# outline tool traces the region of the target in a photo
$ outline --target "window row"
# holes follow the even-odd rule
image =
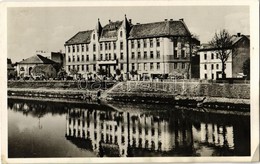
[[[219,64],[216,64],[214,65],[214,64],[211,64],[211,70],[214,70],[215,68],[218,70],[219,69]],[[207,70],[207,64],[204,65],[204,69]],[[215,66],[216,65],[216,66]]]
[[[154,41],[155,40],[151,39],[146,40],[148,39],[143,39],[142,43],[140,39],[138,40],[136,40],[136,42],[133,40],[131,40],[131,46],[132,50],[134,48],[139,48],[144,47],[145,49],[148,45],[148,43],[151,48],[154,47]],[[158,38],[156,38],[156,47],[160,47],[160,39]]]
[[[73,52],[73,53],[76,52],[80,52],[80,46],[81,48],[81,52],[85,52],[89,51],[89,46],[87,43],[85,48],[85,45],[76,45],[68,46],[68,53]],[[116,42],[103,42],[105,43],[101,43],[100,42],[99,47],[101,51],[104,50],[111,50],[113,45],[113,48],[115,51],[117,47]],[[120,50],[123,50],[124,49],[124,45],[123,42],[120,42]],[[91,45],[93,46],[93,51],[94,53],[97,49],[97,48],[96,44]]]
[[[136,57],[136,54],[133,52],[132,51],[131,58],[132,59],[141,59],[141,52],[138,52]],[[143,59],[148,59],[148,56],[147,51],[144,51],[143,55]],[[155,58],[153,50],[152,52],[151,50],[149,56],[150,54],[149,58],[150,56],[150,59],[154,59]],[[156,51],[156,59],[160,59],[160,51]]]
[[[81,71],[79,70],[84,71],[89,71],[90,70],[90,66],[92,65],[69,65],[68,67],[68,71],[74,70]],[[93,67],[93,71],[97,71],[95,70],[97,69],[95,64],[91,66]]]
[[[154,70],[155,69],[160,70],[160,63],[159,62],[157,63],[136,63],[138,64],[132,63],[131,65],[131,69],[134,70],[143,70],[147,71],[149,67],[149,70]]]
[[[81,61],[85,61],[85,55],[81,55],[81,59],[80,61],[80,57],[78,54],[77,58],[74,56],[73,55],[71,59],[71,56],[68,56],[68,62],[73,62],[77,61],[77,62]],[[96,56],[97,55],[93,54],[93,61],[96,61]],[[89,55],[86,55],[86,61],[89,61]]]
[[[219,59],[219,57],[220,57],[218,53],[214,54],[215,53],[211,53],[210,58],[213,59]],[[208,58],[208,54],[206,52],[204,55],[204,60],[207,60]]]
[[[174,59],[178,59],[182,58],[183,59],[187,58],[187,56],[185,52],[185,50],[181,50],[178,54],[178,51],[176,50],[174,50]]]

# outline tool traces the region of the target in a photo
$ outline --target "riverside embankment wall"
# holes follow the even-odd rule
[[[163,101],[167,103],[172,103],[180,105],[189,106],[196,106],[203,101],[203,106],[209,107],[234,108],[249,108],[250,104],[250,84],[242,84],[212,83],[190,82],[158,82],[136,81],[129,81],[127,82],[121,82],[116,85],[107,91],[106,96],[107,100],[118,101],[123,101],[146,102],[152,102],[159,103]]]

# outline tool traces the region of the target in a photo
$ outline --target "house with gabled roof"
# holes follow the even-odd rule
[[[134,25],[131,19],[127,19],[125,15],[124,21],[114,21],[109,20],[109,23],[102,27],[99,18],[95,29],[86,31],[79,32],[67,41],[65,42],[66,62],[66,71],[69,72],[73,69],[77,70],[82,74],[88,74],[89,72],[96,74],[99,69],[104,69],[107,73],[108,76],[114,76],[118,68],[123,74],[128,74],[132,71],[137,72],[139,79],[147,77],[152,78],[159,77],[176,76],[184,78],[190,78],[191,70],[190,62],[191,56],[191,48],[192,36],[183,19],[177,20],[166,20],[159,22],[148,23],[142,24],[138,23]]]
[[[31,76],[32,74],[32,72],[33,68],[39,65],[51,65],[55,68],[57,65],[57,63],[50,59],[48,59],[48,58],[38,54],[39,55],[35,55],[23,60],[17,63],[17,75],[21,77],[24,76]]]
[[[246,60],[250,58],[250,36],[246,35],[242,35],[241,33],[237,33],[237,35],[232,35],[231,39],[232,43],[232,47],[228,48],[231,52],[225,64],[225,70],[226,78],[241,78],[246,76],[248,75],[244,75],[243,70],[243,65]],[[199,49],[200,61],[200,79],[213,79],[213,80],[222,78],[222,73],[221,69],[222,67],[222,63],[218,55],[215,50],[217,50],[208,44],[201,44],[201,48]]]

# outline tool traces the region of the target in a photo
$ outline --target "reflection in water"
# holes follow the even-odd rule
[[[247,116],[217,114],[207,113],[189,110],[175,109],[171,106],[147,106],[129,104],[127,107],[118,107],[122,110],[119,111],[107,106],[99,105],[73,104],[49,103],[30,101],[12,100],[7,102],[10,110],[21,113],[27,117],[21,119],[23,122],[28,116],[39,119],[38,129],[47,128],[51,125],[41,121],[41,118],[45,118],[48,114],[52,115],[48,117],[55,119],[56,123],[50,126],[54,129],[62,129],[55,124],[63,125],[64,132],[52,131],[54,139],[62,142],[57,142],[55,148],[48,148],[48,152],[52,153],[52,157],[61,156],[80,156],[84,155],[87,157],[91,155],[82,154],[82,152],[93,152],[96,156],[127,157],[166,156],[239,156],[250,155],[250,130],[249,117]],[[56,154],[59,148],[64,149],[64,138],[67,143],[67,152],[63,154]],[[65,116],[64,120],[57,122],[56,115],[61,116]],[[77,153],[73,150],[74,154],[69,152],[74,148],[70,145],[76,146],[79,152]],[[19,138],[20,141],[21,136],[12,133],[10,137]],[[33,138],[37,134],[31,133],[26,135]],[[21,140],[21,150],[28,145],[22,145],[24,141]],[[46,139],[44,144],[49,144],[54,143]],[[9,151],[10,156],[18,156],[13,154]],[[12,149],[12,143],[9,143],[10,149]],[[42,137],[38,134],[39,142]],[[9,128],[12,128],[11,123],[9,123]],[[46,156],[39,154],[39,157]],[[44,134],[48,132],[41,132]]]

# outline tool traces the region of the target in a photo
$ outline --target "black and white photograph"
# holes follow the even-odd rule
[[[105,163],[142,162],[248,162],[259,161],[259,89],[259,23],[258,1],[247,2],[231,1],[206,3],[201,1],[185,3],[178,1],[146,1],[134,2],[103,1],[55,3],[6,3],[2,15],[6,20],[2,30],[4,34],[2,40],[3,63],[1,67],[1,77],[6,80],[2,87],[5,96],[1,98],[2,105],[2,163],[86,163],[101,162]]]

